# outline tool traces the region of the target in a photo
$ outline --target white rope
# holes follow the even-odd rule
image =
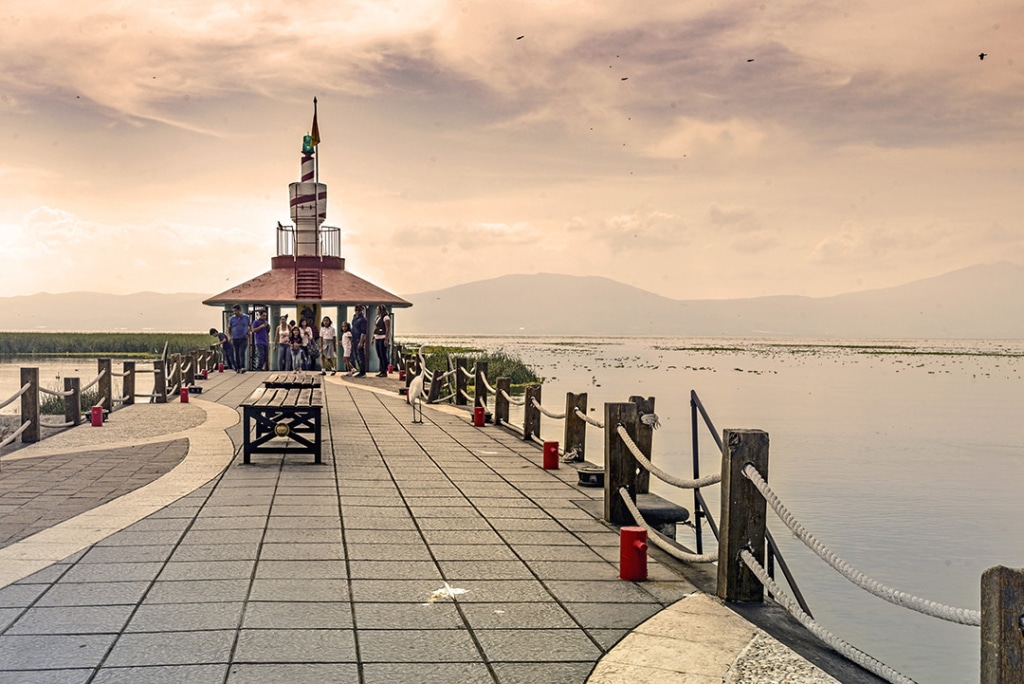
[[[459,391],[459,395],[468,401],[472,402],[474,400],[465,391],[465,390],[460,389]]]
[[[582,411],[579,408],[574,409],[574,413],[577,417],[594,426],[603,430],[605,426],[603,422],[589,417]]]
[[[156,370],[154,369],[137,368],[134,372],[136,373],[147,374],[151,374],[156,372]]]
[[[475,400],[475,405],[487,409],[486,402],[483,398],[484,397],[477,397],[476,402]]]
[[[13,442],[18,437],[32,424],[32,420],[26,420],[23,424],[2,442],[0,442],[0,450]]]
[[[622,425],[618,425],[616,431],[639,464],[649,472],[668,484],[685,489],[694,489],[718,483],[721,481],[721,473],[713,473],[698,479],[685,479],[674,476],[660,469],[650,461],[633,441],[626,430]]]
[[[45,422],[40,419],[39,423],[40,427],[55,429],[62,429],[74,425],[74,421],[69,421],[62,423],[57,423]]]
[[[107,371],[103,370],[89,383],[86,385],[81,387],[79,391],[83,392],[89,389],[95,385],[105,376]]]
[[[10,397],[0,404],[0,409],[1,409],[12,403],[14,401],[19,398],[27,392],[31,386],[31,383],[25,383],[19,390]]]
[[[648,524],[635,504],[630,497],[627,489],[623,486],[618,492],[637,525],[644,527],[647,531],[649,540],[677,559],[691,563],[710,563],[718,561],[718,553],[695,554],[684,551],[676,544],[666,538]]]
[[[803,611],[796,602],[779,587],[748,550],[744,549],[740,551],[740,559],[758,578],[769,592],[809,631],[846,658],[894,684],[915,684],[913,680],[857,649],[829,632]]]
[[[43,387],[39,387],[39,392],[45,394],[55,397],[63,397],[61,398],[69,397],[73,395],[73,390],[59,391],[52,390]]]
[[[981,612],[948,606],[914,596],[887,586],[871,578],[858,570],[838,556],[806,530],[786,508],[753,466],[749,464],[743,468],[742,472],[761,493],[783,523],[810,549],[835,570],[850,581],[870,593],[891,603],[937,618],[965,625],[980,626]]]
[[[513,398],[503,389],[499,391],[504,398],[510,403],[514,405],[521,406],[525,406],[525,400],[518,400]]]
[[[438,398],[432,403],[438,403],[442,402],[447,401],[453,398],[455,396],[454,392],[449,394]]]
[[[189,363],[184,366],[179,371],[186,374],[191,370],[192,366],[191,360]]]
[[[474,379],[474,374],[463,367],[459,367],[458,369],[462,374],[462,375],[468,379]],[[474,368],[475,370],[475,365]]]
[[[544,415],[550,418],[558,420],[565,419],[566,413],[556,414],[544,408],[540,402],[539,403],[535,397],[531,399],[531,405],[538,410]]]
[[[434,373],[428,369],[424,366],[422,366],[421,369],[427,382],[431,382],[433,378]]]
[[[544,444],[544,440],[532,433],[529,436],[530,440],[539,445],[543,446]]]
[[[120,373],[115,372],[111,372],[112,377],[124,378],[133,375],[133,370],[128,370]],[[144,371],[139,371],[142,372]]]
[[[112,398],[112,402],[116,404],[122,404],[127,400],[127,396],[120,396],[122,397]]]
[[[480,380],[482,385],[492,394],[496,394],[497,390],[489,384],[485,376],[481,376]]]

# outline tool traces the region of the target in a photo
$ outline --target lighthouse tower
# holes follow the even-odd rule
[[[266,309],[272,326],[276,326],[281,314],[287,314],[294,320],[305,318],[318,328],[322,315],[330,315],[337,328],[339,322],[350,318],[350,307],[362,303],[372,312],[378,304],[383,304],[392,316],[392,330],[395,330],[395,309],[410,307],[411,303],[347,271],[345,259],[341,257],[341,232],[339,228],[325,225],[327,213],[327,186],[319,182],[317,165],[319,132],[315,112],[311,134],[304,136],[299,181],[288,184],[291,225],[277,224],[277,254],[271,260],[271,270],[205,300],[204,305],[223,307],[225,320],[233,305],[240,304],[250,315]],[[366,353],[373,371],[376,362],[366,339]],[[271,354],[270,368],[276,368],[276,354]],[[328,313],[327,308],[335,308],[334,314]]]
[[[327,199],[327,185],[318,182],[312,141],[308,135],[303,146],[300,181],[291,183],[289,187],[291,218],[295,225],[294,238],[294,255],[302,257],[322,257],[320,242],[320,228],[326,219]]]

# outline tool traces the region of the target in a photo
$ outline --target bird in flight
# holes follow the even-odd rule
[[[520,40],[524,38],[525,36],[523,35],[521,35],[517,37],[516,40]]]
[[[984,60],[987,55],[988,54],[983,52],[978,55],[978,56],[980,60]]]

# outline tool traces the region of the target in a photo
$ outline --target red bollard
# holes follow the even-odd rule
[[[390,374],[394,372],[394,368],[392,364],[388,364],[387,369],[387,373]]]
[[[103,406],[92,406],[91,409],[91,425],[94,427],[101,427],[103,424]]]
[[[224,364],[222,363],[218,363],[218,367],[217,369],[219,373],[223,373],[224,369]]]
[[[485,409],[479,406],[474,408],[474,418],[473,423],[475,427],[484,427],[485,423]]]
[[[620,528],[620,579],[631,581],[643,581],[647,579],[647,532],[644,527],[625,526]]]
[[[543,469],[548,470],[559,469],[558,441],[545,441],[543,445]]]
[[[404,369],[400,369],[399,372],[399,380],[401,381],[405,381],[406,377],[406,372]]]
[[[204,380],[207,379],[208,379],[208,370],[204,368],[202,371],[202,376]]]
[[[181,387],[180,392],[180,403],[189,403],[189,392],[187,387]]]

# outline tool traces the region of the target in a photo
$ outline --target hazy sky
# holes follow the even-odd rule
[[[267,270],[275,250],[275,223],[289,220],[287,184],[298,179],[301,139],[311,125],[313,96],[319,98],[320,180],[329,186],[328,224],[341,227],[348,269],[400,295],[511,273],[550,272],[608,276],[676,299],[798,294],[817,296],[894,285],[978,263],[1024,260],[1024,6],[1007,0],[887,0],[524,1],[154,2],[135,0],[6,0],[0,14],[0,296],[77,290],[215,293]]]

